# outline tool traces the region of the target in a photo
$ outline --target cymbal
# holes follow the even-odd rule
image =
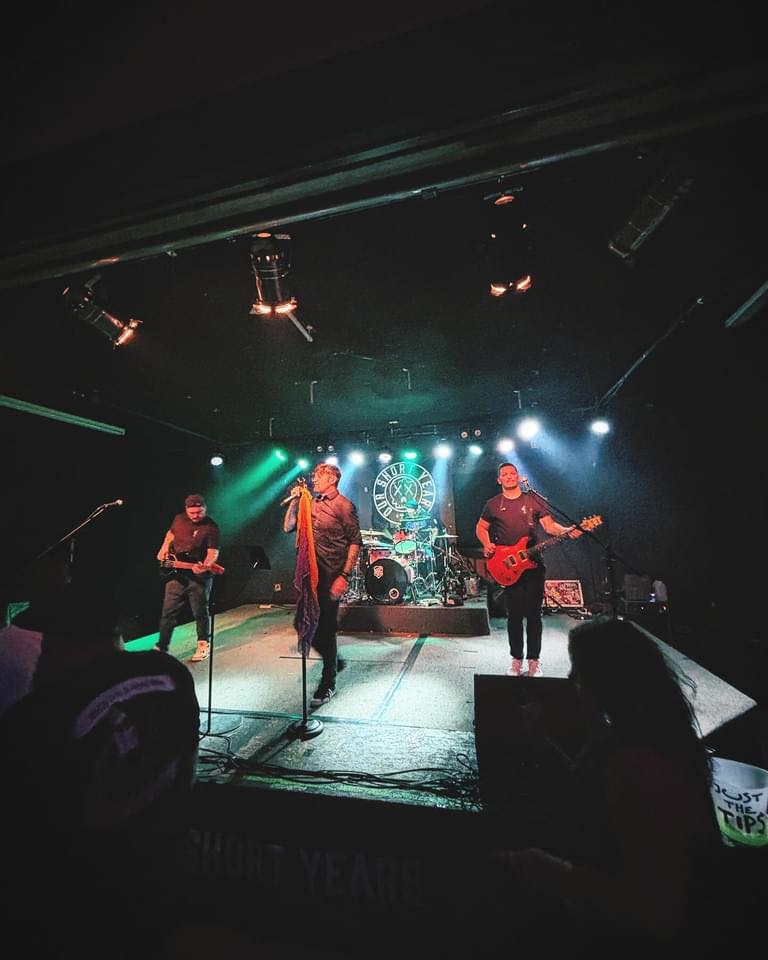
[[[381,548],[392,549],[392,543],[388,542],[373,540],[364,540],[363,546],[367,548],[371,547],[376,548]]]
[[[434,539],[457,539],[459,535],[443,534],[437,534]]]
[[[391,534],[387,531],[381,531],[370,529],[361,529],[360,532],[362,537],[366,537],[387,538],[391,539]]]

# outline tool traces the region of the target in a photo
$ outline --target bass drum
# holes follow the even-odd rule
[[[402,603],[409,583],[408,575],[405,568],[395,560],[390,558],[383,558],[369,564],[365,574],[365,587],[370,598],[379,603],[392,604]]]

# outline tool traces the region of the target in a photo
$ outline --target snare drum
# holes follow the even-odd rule
[[[404,555],[411,554],[416,549],[418,544],[414,532],[402,528],[393,534],[394,549],[397,554]]]
[[[372,547],[368,549],[367,556],[368,564],[372,563],[380,559],[389,558],[392,553],[392,547]]]

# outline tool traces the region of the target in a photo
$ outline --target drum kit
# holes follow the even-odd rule
[[[431,518],[405,520],[400,528],[394,532],[366,529],[361,530],[363,543],[356,566],[350,578],[348,590],[341,600],[346,603],[370,600],[376,603],[387,604],[441,602],[445,605],[461,603],[466,595],[464,582],[467,572],[463,559],[455,552],[454,541],[458,538],[453,534],[437,534],[431,523]]]

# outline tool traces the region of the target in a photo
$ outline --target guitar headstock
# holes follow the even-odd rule
[[[602,524],[604,519],[599,515],[593,515],[590,517],[584,518],[579,525],[584,530],[591,530]]]

